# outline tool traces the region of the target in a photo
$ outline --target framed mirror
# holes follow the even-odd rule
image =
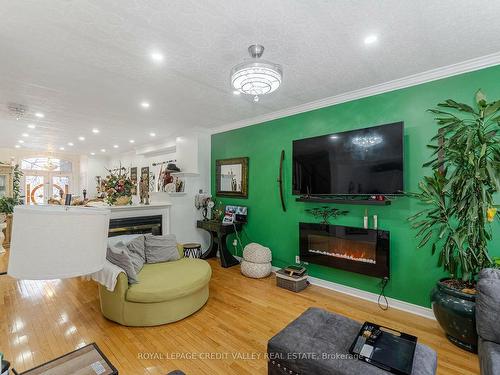
[[[216,196],[222,196],[248,198],[248,157],[240,157],[238,158],[216,160]]]

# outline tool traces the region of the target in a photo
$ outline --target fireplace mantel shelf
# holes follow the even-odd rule
[[[113,213],[113,211],[117,211],[138,210],[145,210],[158,209],[167,208],[171,206],[171,203],[155,203],[157,204],[143,205],[139,204],[135,205],[115,206],[110,206],[106,208],[109,208]]]

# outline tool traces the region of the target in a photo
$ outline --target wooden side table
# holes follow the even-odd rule
[[[220,254],[220,262],[222,267],[227,268],[239,264],[239,262],[228,250],[226,242],[227,235],[235,232],[235,228],[239,232],[242,228],[242,223],[224,224],[220,222],[211,220],[199,220],[197,223],[197,227],[205,230],[210,233],[210,245],[206,253],[202,255],[202,259],[207,259],[216,256],[218,249]]]

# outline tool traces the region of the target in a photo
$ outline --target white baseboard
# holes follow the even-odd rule
[[[325,280],[310,276],[307,278],[311,284],[362,299],[370,302],[377,303],[379,297],[377,294]],[[433,320],[435,319],[432,309],[413,304],[403,301],[398,300],[393,298],[387,297],[389,308],[392,308],[400,310]],[[275,272],[281,268],[273,267],[273,272]]]

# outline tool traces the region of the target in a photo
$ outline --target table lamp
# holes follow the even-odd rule
[[[14,210],[11,247],[7,274],[17,279],[41,280],[69,278],[93,273],[102,269],[106,256],[107,243],[110,215],[109,209],[66,206],[16,206]]]

